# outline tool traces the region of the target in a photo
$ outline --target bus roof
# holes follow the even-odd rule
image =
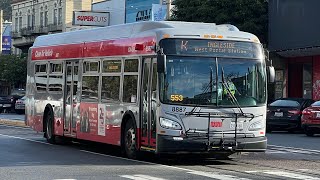
[[[93,42],[102,40],[115,39],[127,38],[142,37],[147,35],[151,35],[156,36],[160,40],[165,33],[171,37],[180,38],[203,38],[205,34],[212,35],[210,34],[222,35],[230,40],[247,41],[253,41],[254,38],[257,43],[258,39],[255,35],[245,32],[239,31],[237,27],[228,24],[218,25],[214,23],[186,22],[174,21],[146,21],[142,22],[138,22],[118,25],[73,31],[54,34],[40,36],[36,38],[33,47],[39,47],[59,45],[66,44],[74,44],[86,42]]]

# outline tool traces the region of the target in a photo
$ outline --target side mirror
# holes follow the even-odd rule
[[[157,71],[158,73],[162,73],[165,72],[165,55],[161,54],[163,53],[158,53],[157,58]]]
[[[268,79],[269,84],[270,83],[274,83],[275,81],[275,70],[273,66],[269,66],[267,67]]]

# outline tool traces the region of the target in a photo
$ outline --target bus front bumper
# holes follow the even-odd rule
[[[207,139],[197,139],[191,138],[193,139],[184,138],[162,135],[158,135],[158,141],[157,152],[160,153],[179,153],[179,152],[183,153],[204,152],[224,151],[237,152],[264,152],[267,147],[267,138],[265,137],[240,138],[237,138],[237,143],[235,143],[235,139],[226,139],[222,145],[221,143],[221,139],[211,139],[209,144]]]

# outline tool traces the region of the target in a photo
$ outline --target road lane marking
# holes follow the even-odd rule
[[[167,180],[165,179],[156,177],[145,175],[138,174],[136,175],[120,175],[120,177],[121,177],[134,180]]]
[[[32,130],[32,128],[28,126],[17,126],[6,124],[0,124],[0,126],[5,127],[7,127],[19,129],[27,129]]]
[[[83,152],[88,153],[101,156],[115,158],[123,160],[135,162],[144,164],[155,165],[162,167],[168,168],[175,169],[183,171],[191,171],[193,170],[177,167],[167,165],[152,163],[153,162],[142,161],[131,159],[115,156],[103,154],[90,151],[82,150],[79,151]]]
[[[221,174],[208,172],[194,171],[190,171],[192,172],[186,172],[190,174],[197,175],[206,177],[222,180],[250,180],[252,179],[244,178],[240,178],[236,176],[230,175]]]
[[[268,147],[270,147],[274,149],[276,148],[277,149],[286,150],[288,149],[293,150],[302,151],[306,152],[304,151],[311,152],[320,153],[320,150],[307,149],[301,148],[290,147],[282,146],[272,145],[268,145]]]
[[[13,136],[8,135],[0,134],[0,136],[12,138],[16,139],[25,140],[27,141],[39,143],[49,145],[54,145],[49,143],[33,140],[24,138]]]
[[[265,153],[268,154],[285,154],[290,152],[281,151],[277,150],[267,149]]]
[[[281,171],[264,171],[263,173],[271,175],[279,176],[283,177],[296,179],[307,180],[320,180],[320,178],[310,176],[306,175],[299,174],[287,172]]]

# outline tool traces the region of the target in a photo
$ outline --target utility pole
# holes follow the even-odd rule
[[[0,10],[0,54],[2,54],[2,43],[3,29],[3,10]]]

